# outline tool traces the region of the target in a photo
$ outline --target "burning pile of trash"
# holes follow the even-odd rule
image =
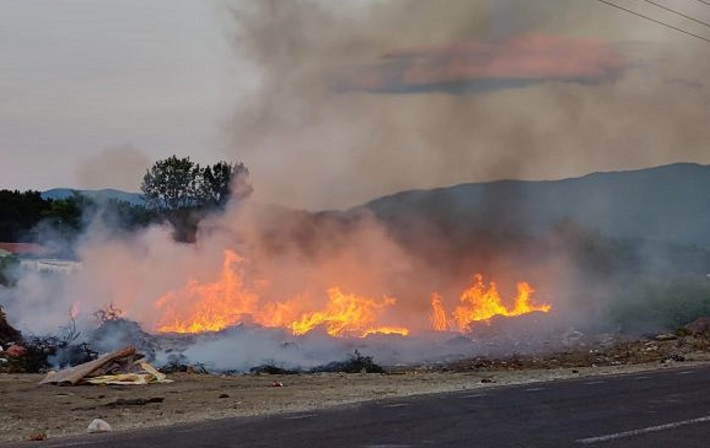
[[[572,328],[531,333],[510,330],[512,325],[523,321],[501,321],[465,334],[430,333],[428,341],[430,350],[427,358],[422,356],[423,339],[388,335],[372,336],[365,339],[339,339],[321,335],[290,337],[285,333],[251,326],[240,325],[221,332],[199,335],[151,335],[141,330],[139,324],[123,319],[109,319],[91,334],[97,346],[107,347],[109,337],[112,344],[137,343],[143,348],[128,345],[109,350],[101,348],[101,357],[96,350],[91,359],[64,361],[60,371],[50,371],[41,384],[145,384],[171,382],[164,374],[173,372],[204,373],[212,372],[231,373],[295,373],[347,371],[383,372],[370,356],[363,356],[360,352],[372,354],[390,371],[413,369],[433,371],[483,371],[626,365],[653,362],[681,362],[694,359],[697,353],[710,353],[709,318],[701,318],[672,333],[663,333],[642,337],[617,333],[585,333]],[[282,355],[297,353],[300,360],[312,356],[313,365],[290,363],[267,356],[254,356],[238,370],[200,361],[196,353],[216,347],[229,347],[239,356],[239,341],[253,341],[256,334],[263,338],[267,334],[277,342]],[[38,351],[36,340],[26,344],[10,341],[3,335],[4,352],[0,354],[5,366],[12,365]],[[52,356],[77,349],[75,345],[44,347],[44,351]],[[412,357],[409,363],[391,363],[391,359],[406,359],[410,342],[416,346],[418,358]],[[355,352],[348,362],[332,361],[347,352]],[[344,370],[343,365],[359,361],[357,369]],[[230,353],[225,350],[224,356],[228,367]],[[321,350],[328,354],[322,356],[314,355]],[[161,368],[155,369],[149,361]],[[0,323],[8,324],[3,318]]]

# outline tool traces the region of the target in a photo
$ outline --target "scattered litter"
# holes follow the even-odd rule
[[[660,361],[661,363],[678,362],[684,362],[686,361],[686,357],[680,354],[671,354]]]
[[[164,397],[154,397],[150,398],[134,398],[128,399],[120,398],[113,402],[106,404],[107,407],[132,406],[141,406],[146,405],[152,403],[161,403],[164,401]]]
[[[281,382],[277,381],[273,381],[271,387],[284,387],[284,384]]]
[[[42,441],[47,439],[48,438],[47,433],[42,431],[37,431],[39,432],[32,433],[28,438],[28,440],[33,441]]]
[[[670,333],[664,333],[666,334],[661,334],[657,335],[654,339],[657,341],[664,341],[677,340],[678,336],[674,334]]]
[[[99,433],[112,432],[112,428],[110,424],[103,420],[97,418],[92,421],[87,428],[87,433],[91,434],[95,433]]]
[[[26,351],[27,350],[23,347],[19,345],[15,344],[8,346],[4,353],[4,356],[8,358],[16,357],[20,357],[24,355]]]
[[[229,395],[225,393],[224,393],[218,396],[220,397],[217,398],[222,399],[229,398]]]
[[[172,383],[164,374],[159,372],[146,361],[143,356],[137,353],[135,347],[128,346],[104,355],[95,360],[56,372],[50,372],[38,384],[68,384],[72,385],[85,384],[144,385],[154,383]]]

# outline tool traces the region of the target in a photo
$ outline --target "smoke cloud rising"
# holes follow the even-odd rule
[[[100,219],[92,224],[76,250],[84,267],[74,276],[23,275],[14,291],[2,293],[9,314],[19,328],[37,333],[50,332],[66,322],[69,309],[78,305],[85,328],[90,328],[91,313],[112,304],[149,331],[157,331],[167,316],[177,317],[195,304],[195,285],[210,288],[224,271],[225,249],[244,257],[227,268],[241,274],[236,290],[247,290],[251,306],[265,310],[307,295],[317,310],[325,306],[329,287],[382,300],[396,298],[396,304],[382,313],[381,322],[427,332],[431,293],[440,293],[450,307],[476,271],[496,280],[504,297],[514,295],[517,280],[532,279],[539,302],[554,302],[554,317],[562,325],[590,319],[586,309],[572,306],[567,293],[575,289],[563,251],[518,251],[524,244],[506,246],[490,240],[464,240],[415,228],[415,239],[400,240],[367,210],[355,209],[341,213],[309,213],[293,209],[346,208],[394,191],[504,178],[554,178],[605,170],[652,165],[687,159],[710,162],[705,146],[710,129],[699,117],[708,116],[707,88],[700,80],[710,73],[710,64],[694,57],[705,48],[683,41],[682,52],[650,41],[669,36],[646,31],[647,23],[633,22],[591,2],[562,0],[527,1],[391,0],[357,2],[234,0],[224,6],[234,20],[232,42],[245,87],[236,93],[237,107],[227,122],[229,144],[224,156],[247,163],[255,186],[254,202],[231,204],[225,213],[202,221],[195,244],[176,244],[168,226],[154,226],[136,235],[117,234]],[[274,359],[303,366],[325,361],[354,346],[351,340],[336,341],[314,333],[290,345],[282,330],[233,329],[225,338],[196,342],[186,352],[192,360],[219,362],[219,368],[244,368]],[[397,363],[447,351],[415,339],[366,342]],[[493,197],[481,200],[489,216],[517,223],[516,215]],[[95,161],[111,160],[110,151]]]
[[[118,234],[99,217],[94,221],[76,249],[83,266],[72,275],[23,272],[16,287],[0,292],[0,300],[14,324],[28,334],[54,334],[68,324],[72,310],[82,333],[101,350],[109,350],[126,343],[140,341],[141,337],[116,331],[95,336],[96,310],[119,309],[125,318],[138,322],[143,330],[153,334],[175,322],[185,322],[224,306],[225,315],[244,314],[231,322],[246,324],[221,334],[184,340],[179,351],[193,362],[205,362],[218,369],[247,369],[264,363],[308,367],[333,361],[358,347],[376,355],[381,362],[396,363],[455,356],[485,349],[471,342],[465,348],[446,342],[458,333],[433,333],[429,318],[432,292],[441,295],[448,310],[452,312],[462,291],[470,286],[473,273],[480,272],[499,282],[501,294],[509,305],[516,294],[515,282],[530,276],[539,290],[535,303],[549,302],[551,291],[561,288],[556,276],[560,272],[556,257],[531,261],[522,256],[514,262],[511,252],[503,247],[474,250],[453,260],[440,236],[431,235],[425,246],[429,254],[407,248],[391,236],[386,227],[369,212],[362,210],[341,214],[315,214],[243,202],[202,222],[196,244],[174,243],[172,228],[156,226],[134,235]],[[326,324],[299,338],[286,324],[303,319],[304,315],[328,310],[331,289],[372,299],[373,327],[408,328],[412,337],[382,335],[358,340],[359,333],[344,333],[345,339],[326,336]],[[555,296],[555,318],[566,315],[564,300]],[[539,316],[519,323],[520,327],[532,332]],[[152,347],[152,353],[161,363],[167,360],[168,352]],[[204,300],[207,294],[217,299],[218,304]],[[169,343],[161,349],[174,349]]]
[[[253,171],[257,198],[270,202],[316,209],[356,205],[377,196],[402,190],[508,178],[547,179],[581,175],[590,172],[644,167],[686,160],[710,162],[703,145],[709,131],[700,118],[709,111],[704,81],[710,70],[702,43],[595,2],[579,1],[407,1],[333,2],[301,0],[292,2],[229,2],[235,20],[233,49],[246,74],[256,74],[257,83],[248,83],[237,93],[238,105],[228,125],[233,140],[227,155],[244,159]],[[688,5],[688,12],[702,16],[703,10]]]
[[[80,187],[87,189],[100,189],[110,187],[132,191],[136,190],[141,181],[146,169],[152,163],[147,155],[130,145],[124,145],[104,150],[86,159],[77,169],[76,176]]]

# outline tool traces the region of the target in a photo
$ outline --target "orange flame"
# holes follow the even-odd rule
[[[324,326],[328,334],[335,337],[352,336],[364,337],[368,335],[378,333],[408,335],[408,329],[399,327],[372,327],[383,310],[395,304],[397,300],[387,296],[382,302],[353,294],[344,294],[337,288],[331,288],[327,291],[329,299],[326,309],[322,311],[304,314],[299,321],[293,323],[291,327],[295,335],[302,335],[319,326]]]
[[[252,322],[265,327],[290,329],[295,335],[302,335],[318,327],[324,327],[329,335],[337,337],[352,336],[364,337],[375,333],[408,335],[409,330],[402,327],[378,327],[376,322],[384,311],[395,304],[396,299],[387,297],[381,302],[353,294],[344,294],[337,287],[327,290],[329,300],[324,310],[306,313],[301,312],[311,302],[307,296],[298,296],[286,302],[267,302],[262,304],[259,295],[247,289],[241,273],[235,269],[244,260],[233,251],[226,250],[220,278],[216,282],[203,284],[191,279],[183,290],[167,293],[158,299],[156,307],[165,311],[157,327],[157,332],[170,333],[194,333],[220,331],[241,322]]]
[[[156,307],[165,311],[158,325],[158,332],[183,333],[196,333],[222,330],[238,323],[246,316],[253,315],[258,308],[259,297],[245,288],[241,275],[233,268],[244,260],[235,252],[226,250],[220,279],[213,283],[201,284],[195,280],[190,280],[182,291],[170,292],[160,297],[156,303]]]
[[[437,293],[433,293],[431,301],[432,311],[430,314],[430,320],[432,329],[436,331],[446,331],[449,326],[447,317],[446,312],[443,305],[443,300],[441,296]]]
[[[72,319],[76,319],[81,313],[80,309],[80,305],[78,301],[74,301],[76,302],[73,302],[71,307],[70,310],[70,316]]]
[[[533,305],[530,299],[535,290],[526,282],[518,282],[517,287],[517,294],[513,305],[510,309],[504,305],[496,286],[495,282],[490,282],[488,287],[484,284],[482,275],[478,274],[474,276],[472,285],[461,294],[458,304],[451,315],[457,329],[462,332],[469,331],[473,323],[488,320],[495,316],[502,316],[513,317],[537,311],[546,313],[550,311],[551,305],[547,304]],[[432,308],[431,319],[432,329],[436,331],[444,331],[450,328],[452,324],[448,323],[441,297],[434,294],[431,301]]]
[[[264,327],[289,329],[294,335],[302,335],[321,327],[332,337],[357,337],[362,338],[375,334],[394,334],[404,336],[411,334],[409,328],[396,325],[381,325],[385,313],[397,305],[396,298],[386,296],[379,300],[352,293],[345,293],[337,287],[332,287],[326,291],[327,301],[323,306],[317,306],[313,297],[305,294],[292,297],[284,301],[264,301],[258,292],[262,288],[256,284],[247,284],[242,268],[244,261],[235,251],[226,250],[220,276],[215,281],[202,283],[191,278],[182,289],[166,293],[157,300],[155,306],[161,313],[155,328],[162,333],[195,333],[219,331],[240,323],[253,323]],[[531,302],[533,288],[525,282],[518,283],[517,295],[511,307],[506,307],[501,299],[494,282],[486,286],[481,275],[475,275],[471,286],[461,294],[458,304],[450,314],[445,310],[443,298],[434,292],[431,299],[430,326],[435,331],[457,330],[463,332],[468,331],[473,323],[488,320],[495,316],[515,316],[536,311],[548,312],[551,308],[549,304],[536,305]]]

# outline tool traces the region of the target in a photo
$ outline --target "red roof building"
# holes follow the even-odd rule
[[[56,255],[55,251],[41,245],[32,243],[10,243],[0,242],[0,249],[11,253],[18,256],[46,257]]]

